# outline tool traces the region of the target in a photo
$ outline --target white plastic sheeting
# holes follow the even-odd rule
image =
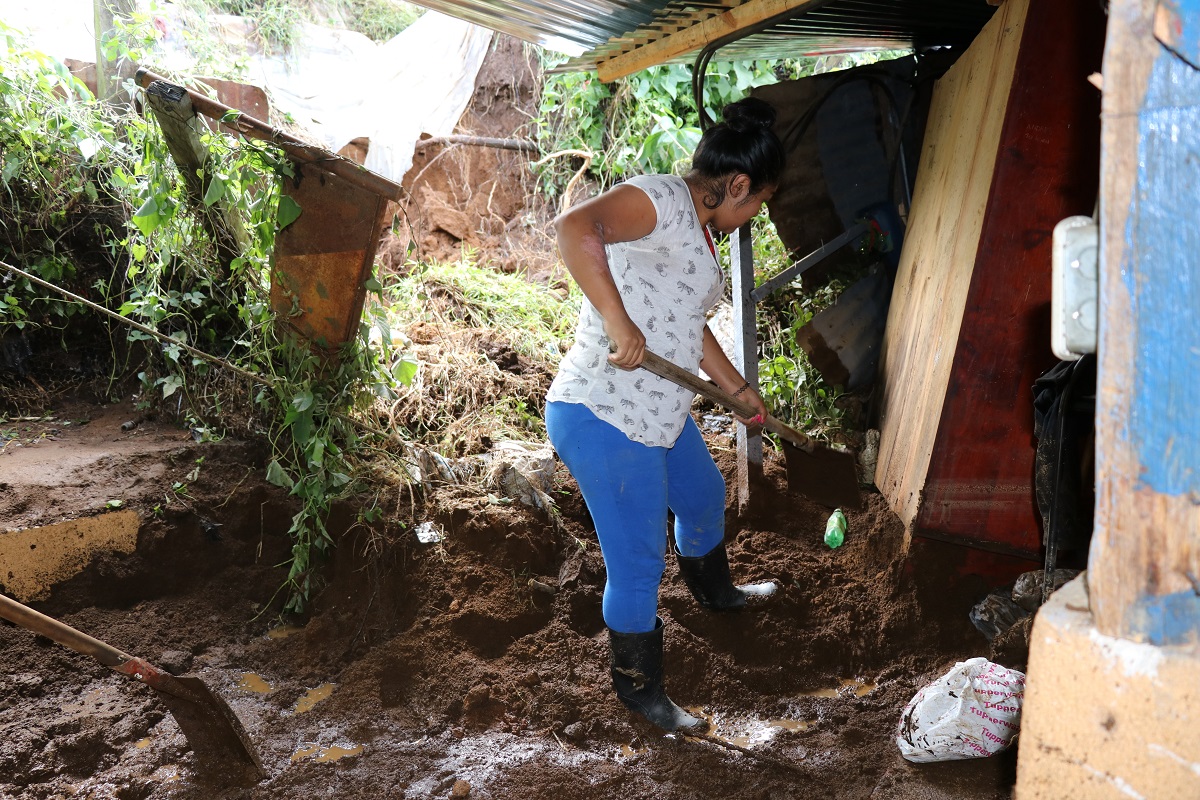
[[[287,55],[254,53],[238,25],[220,25],[229,46],[236,51],[246,50],[249,71],[245,81],[265,88],[275,109],[286,113],[334,152],[359,136],[370,141],[366,167],[399,183],[411,165],[415,143],[423,132],[438,137],[452,133],[473,94],[474,82],[490,44],[493,31],[430,10],[397,36],[381,45],[357,33],[304,24],[301,38]],[[95,61],[93,0],[0,0],[0,21],[29,33],[32,46],[55,57]],[[187,72],[191,61],[170,4],[158,4],[152,12],[162,36],[157,52],[148,59],[149,65]]]
[[[434,12],[427,12],[409,27],[382,46],[359,34],[305,25],[304,37],[287,58],[256,56],[251,59],[249,82],[266,88],[276,109],[287,113],[335,152],[359,136],[371,141],[364,166],[399,183],[411,166],[415,143],[423,132],[439,137],[452,133],[473,94],[475,79],[491,42],[492,31]]]
[[[96,61],[96,46],[94,34],[94,9],[93,0],[0,0],[0,21],[28,35],[31,45],[42,52],[60,59],[70,58],[82,61]]]

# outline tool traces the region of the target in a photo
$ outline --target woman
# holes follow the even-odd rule
[[[706,314],[724,294],[724,279],[707,228],[730,234],[754,217],[774,191],[784,169],[784,150],[771,129],[776,113],[766,102],[748,97],[724,109],[724,121],[705,132],[695,152],[691,171],[684,177],[661,175],[636,177],[564,213],[555,222],[560,257],[585,294],[573,347],[566,355],[547,395],[546,422],[550,440],[578,483],[595,524],[607,572],[602,612],[610,634],[612,679],[619,700],[666,731],[701,729],[708,724],[680,708],[665,695],[662,682],[663,629],[657,613],[657,593],[664,569],[668,508],[675,514],[676,555],[686,584],[702,606],[714,610],[739,610],[749,595],[771,593],[775,586],[734,587],[723,540],[725,483],[689,413],[694,393],[638,367],[647,348],[695,374],[700,366],[718,385],[752,405],[759,413],[742,424],[761,424],[767,412],[760,395],[729,361],[706,324]]]

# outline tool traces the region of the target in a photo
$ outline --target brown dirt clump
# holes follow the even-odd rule
[[[409,256],[427,261],[453,262],[463,256],[465,249],[487,254],[488,261],[502,272],[520,272],[544,282],[556,266],[547,226],[551,213],[538,202],[537,179],[530,165],[539,158],[534,153],[457,143],[417,147],[413,163],[403,182],[407,197],[393,234],[386,236],[380,248],[380,261],[388,270],[401,271]],[[536,141],[535,119],[540,95],[541,67],[529,46],[514,38],[498,33],[477,77],[473,96],[456,129],[456,135]]]
[[[560,525],[511,500],[467,486],[434,487],[397,503],[375,529],[350,528],[354,508],[341,508],[330,525],[344,532],[311,617],[284,625],[277,615],[292,505],[287,497],[215,455],[223,445],[196,445],[187,457],[227,466],[203,470],[188,486],[188,502],[146,516],[135,555],[103,557],[36,607],[135,655],[199,675],[238,712],[259,752],[268,776],[252,788],[221,787],[221,774],[199,768],[175,722],[149,690],[57,645],[6,624],[0,628],[0,797],[199,798],[388,797],[557,798],[702,797],[1007,798],[1013,781],[1015,753],[980,761],[915,766],[902,761],[891,738],[901,709],[915,691],[955,662],[984,650],[962,608],[917,603],[918,577],[902,569],[903,530],[879,495],[869,495],[863,511],[850,513],[847,543],[832,552],[820,542],[827,510],[786,491],[782,465],[769,458],[757,512],[728,515],[727,538],[735,578],[778,580],[781,595],[762,612],[716,616],[697,607],[669,563],[660,596],[667,626],[666,681],[673,698],[714,718],[717,735],[751,752],[661,734],[630,715],[610,692],[600,598],[605,573],[590,521],[572,480],[560,467],[551,494],[559,504]],[[93,469],[94,481],[119,477],[135,456],[126,452]],[[713,433],[709,441],[730,477],[729,437]],[[423,545],[413,531],[424,522],[445,533],[442,541]],[[38,447],[79,447],[76,442],[39,442]],[[0,476],[12,460],[0,454]]]

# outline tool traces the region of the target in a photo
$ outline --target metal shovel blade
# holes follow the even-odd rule
[[[857,510],[862,507],[856,459],[853,453],[834,450],[826,447],[815,447],[809,452],[784,440],[783,444],[789,490],[800,494],[822,505]]]
[[[766,430],[778,435],[784,443],[789,490],[831,507],[861,508],[856,459],[852,453],[834,450],[768,414],[763,424]],[[753,417],[757,412],[755,408],[713,384],[703,380],[653,352],[646,350],[643,355],[642,367],[652,373],[689,389],[745,418]]]
[[[230,782],[244,785],[260,781],[264,774],[256,753],[240,721],[229,706],[198,677],[185,675],[181,676],[167,676],[174,685],[171,690],[156,687],[160,697],[176,720],[192,748],[198,762],[207,768],[220,767]],[[180,690],[184,690],[190,697],[184,698]]]
[[[111,668],[117,671],[129,675],[153,688],[176,720],[200,763],[205,769],[218,771],[225,780],[242,784],[255,782],[263,777],[263,770],[249,738],[237,716],[223,699],[213,693],[199,677],[188,675],[174,676],[139,658],[132,658]]]
[[[247,784],[261,780],[263,773],[260,762],[240,721],[226,703],[214,694],[200,678],[192,676],[174,676],[141,659],[129,655],[108,644],[0,594],[0,616],[26,629],[47,637],[79,653],[93,657],[102,664],[152,687],[174,716],[208,777],[222,783],[234,782]]]

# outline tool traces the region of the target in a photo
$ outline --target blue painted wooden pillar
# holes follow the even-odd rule
[[[1101,183],[1101,287],[1096,467],[1097,481],[1096,527],[1089,561],[1090,599],[1098,628],[1105,634],[1162,645],[1183,645],[1200,650],[1200,69],[1200,0],[1112,0],[1103,72]]]

